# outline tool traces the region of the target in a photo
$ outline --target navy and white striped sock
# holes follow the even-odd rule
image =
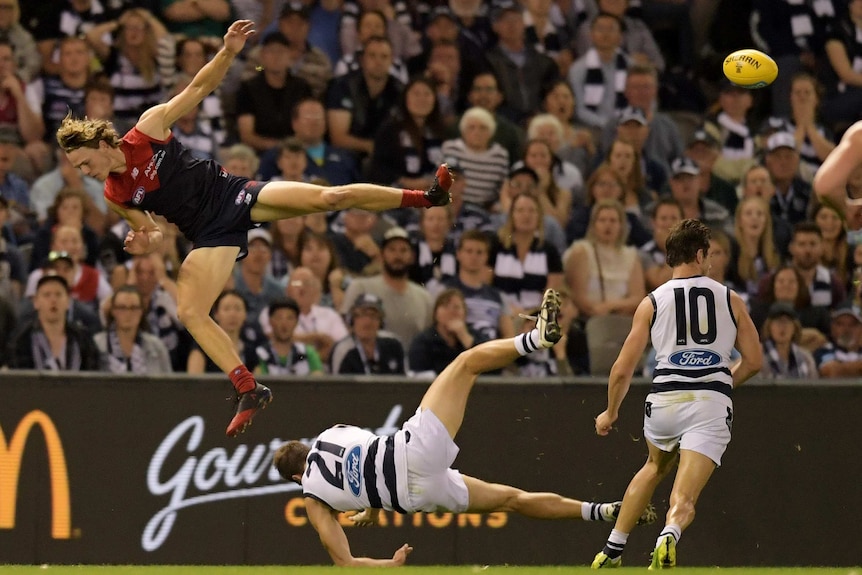
[[[678,542],[681,536],[681,530],[679,525],[673,524],[667,524],[663,529],[658,537],[656,541],[656,548],[661,542],[661,541],[665,536],[670,535],[673,537],[676,542]]]
[[[611,559],[615,559],[621,557],[627,541],[629,534],[620,532],[615,529],[613,529],[603,549],[604,554]]]
[[[538,329],[534,328],[529,333],[520,334],[515,337],[515,347],[520,356],[524,356],[537,350],[540,348],[539,341],[539,334]]]

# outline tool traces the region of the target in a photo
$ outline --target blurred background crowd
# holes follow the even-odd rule
[[[161,252],[131,259],[122,249],[127,226],[105,208],[101,183],[81,174],[58,152],[54,133],[66,113],[110,120],[124,134],[145,110],[182,90],[221,45],[222,36],[233,19],[253,19],[258,31],[218,89],[176,124],[172,133],[202,161],[215,160],[239,176],[337,185],[365,181],[420,190],[431,184],[438,163],[447,162],[457,174],[451,207],[376,213],[355,210],[290,219],[249,232],[249,251],[211,311],[250,368],[261,374],[439,374],[458,353],[480,342],[529,329],[545,288],[562,290],[565,341],[552,350],[524,357],[507,375],[605,375],[631,325],[631,315],[644,295],[671,277],[664,253],[667,231],[682,218],[700,218],[714,229],[711,276],[744,296],[764,341],[764,376],[802,379],[862,376],[862,317],[858,308],[862,242],[833,207],[818,203],[810,188],[813,175],[845,129],[862,115],[862,0],[224,0],[0,0],[0,350],[0,365],[14,368],[103,370],[117,373],[218,372],[177,320],[175,282],[179,264],[191,246],[165,221],[166,240]],[[779,63],[779,78],[771,87],[751,92],[722,81],[723,55],[750,45],[768,53]],[[862,187],[862,170],[849,184]]]

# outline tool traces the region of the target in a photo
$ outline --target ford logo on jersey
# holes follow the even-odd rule
[[[347,482],[354,496],[359,496],[361,489],[362,480],[360,464],[361,460],[361,447],[357,445],[352,448],[345,458],[345,473]]]
[[[709,367],[717,365],[721,362],[721,357],[714,351],[699,349],[687,350],[678,351],[670,355],[668,360],[672,365],[691,368],[702,367]]]

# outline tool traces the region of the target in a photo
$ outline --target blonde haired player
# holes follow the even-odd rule
[[[105,196],[109,207],[129,222],[131,229],[125,239],[125,250],[134,255],[154,252],[163,240],[162,232],[149,213],[158,213],[177,226],[195,246],[182,263],[177,281],[179,318],[212,361],[228,375],[237,394],[236,412],[225,433],[231,437],[245,430],[258,410],[271,401],[271,390],[255,381],[253,374],[242,363],[228,335],[209,316],[210,309],[231,274],[235,260],[247,255],[247,230],[266,222],[318,212],[355,208],[378,211],[401,207],[428,207],[448,204],[452,177],[445,163],[438,168],[434,183],[428,191],[404,190],[366,184],[326,187],[297,182],[259,182],[230,174],[215,161],[195,159],[172,135],[171,126],[195,107],[219,85],[231,64],[255,30],[250,20],[237,20],[228,28],[222,49],[195,76],[188,86],[167,102],[146,110],[132,129],[122,139],[109,122],[103,120],[75,119],[67,116],[57,131],[57,140],[74,167],[105,182]]]

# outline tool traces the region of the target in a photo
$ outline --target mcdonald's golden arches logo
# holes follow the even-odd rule
[[[52,521],[51,534],[54,539],[69,539],[71,535],[71,511],[68,474],[64,450],[57,430],[49,416],[40,410],[35,410],[30,412],[21,420],[8,443],[2,427],[0,427],[0,529],[13,529],[15,525],[17,494],[21,463],[27,440],[34,426],[40,426],[45,439],[49,468],[52,503]]]

